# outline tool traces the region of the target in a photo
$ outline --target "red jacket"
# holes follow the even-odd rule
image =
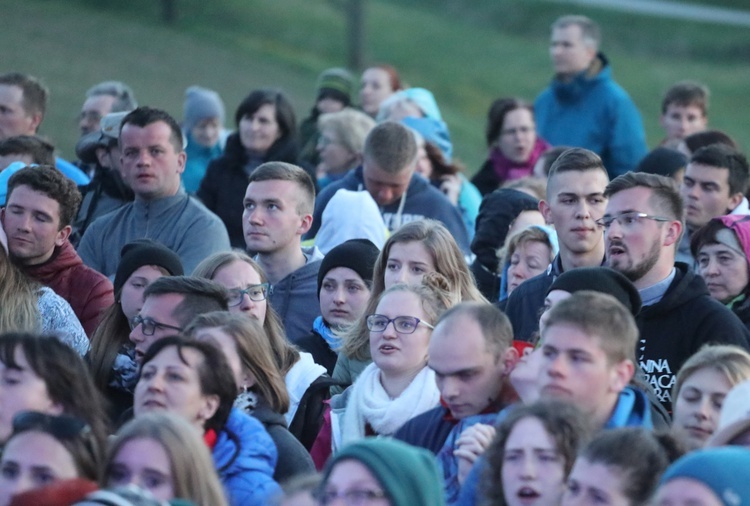
[[[51,258],[42,264],[30,266],[21,266],[22,270],[30,277],[40,283],[49,287],[69,303],[82,325],[87,335],[91,337],[99,323],[101,313],[114,303],[113,285],[108,278],[96,271],[84,265],[81,259],[68,240],[62,246],[56,247]]]

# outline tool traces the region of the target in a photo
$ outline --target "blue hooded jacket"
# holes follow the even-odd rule
[[[271,438],[258,420],[236,409],[232,409],[224,429],[219,433],[212,454],[216,469],[232,506],[264,506],[271,497],[280,492],[280,486],[272,479],[277,461],[277,450]]]
[[[612,79],[610,66],[605,56],[600,53],[594,63],[602,69],[594,74],[594,67],[579,74],[569,82],[563,82],[556,78],[537,98],[534,105],[535,118],[539,135],[555,146],[565,145],[585,148],[595,152],[601,157],[611,179],[634,169],[648,151],[641,115],[627,92]]]

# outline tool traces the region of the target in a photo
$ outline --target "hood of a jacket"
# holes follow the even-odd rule
[[[260,421],[236,409],[232,409],[224,428],[219,434],[212,453],[216,469],[222,479],[247,471],[260,471],[272,476],[274,472],[278,457],[275,445]]]
[[[562,102],[574,102],[583,98],[591,87],[596,86],[599,82],[606,81],[611,79],[611,68],[608,60],[604,54],[599,52],[589,68],[581,72],[575,76],[569,81],[562,81],[557,75],[552,82],[552,89],[557,98]]]
[[[681,262],[675,262],[675,268],[676,272],[675,277],[664,296],[658,303],[648,306],[643,307],[638,315],[639,319],[647,319],[658,318],[665,314],[673,311],[677,308],[697,298],[710,295],[703,279],[698,276],[689,269],[688,265]]]

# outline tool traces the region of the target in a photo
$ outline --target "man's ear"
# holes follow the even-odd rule
[[[680,240],[683,229],[683,224],[679,221],[672,221],[668,223],[667,235],[664,241],[664,246],[669,246],[676,243]]]
[[[31,125],[30,125],[33,132],[36,133],[43,119],[43,115],[40,113],[36,113],[31,115]]]
[[[635,372],[635,365],[631,360],[625,359],[614,365],[611,373],[610,386],[610,391],[619,393],[627,386],[633,377]]]
[[[519,360],[520,356],[517,349],[512,345],[503,353],[502,358],[504,369],[504,374],[507,375],[511,372]]]
[[[539,202],[539,210],[543,216],[547,225],[554,225],[551,215],[551,208],[545,199]]]
[[[313,219],[312,214],[305,214],[300,216],[301,221],[300,226],[298,229],[299,235],[303,235],[307,233],[310,229],[312,225]]]
[[[181,174],[184,172],[186,164],[187,159],[187,155],[185,151],[181,151],[178,155],[178,160],[179,168],[178,173]]]
[[[738,192],[731,196],[730,197],[728,207],[729,210],[732,211],[739,205],[740,205],[744,197],[744,195],[740,192]]]
[[[72,227],[69,225],[62,228],[57,234],[55,240],[55,245],[59,247],[63,245],[70,235],[72,231]]]

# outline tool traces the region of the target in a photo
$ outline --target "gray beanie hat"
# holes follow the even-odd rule
[[[220,125],[224,126],[225,114],[225,109],[224,104],[218,93],[212,90],[198,86],[190,86],[185,93],[183,128],[187,132],[200,121],[207,118],[219,118]]]

